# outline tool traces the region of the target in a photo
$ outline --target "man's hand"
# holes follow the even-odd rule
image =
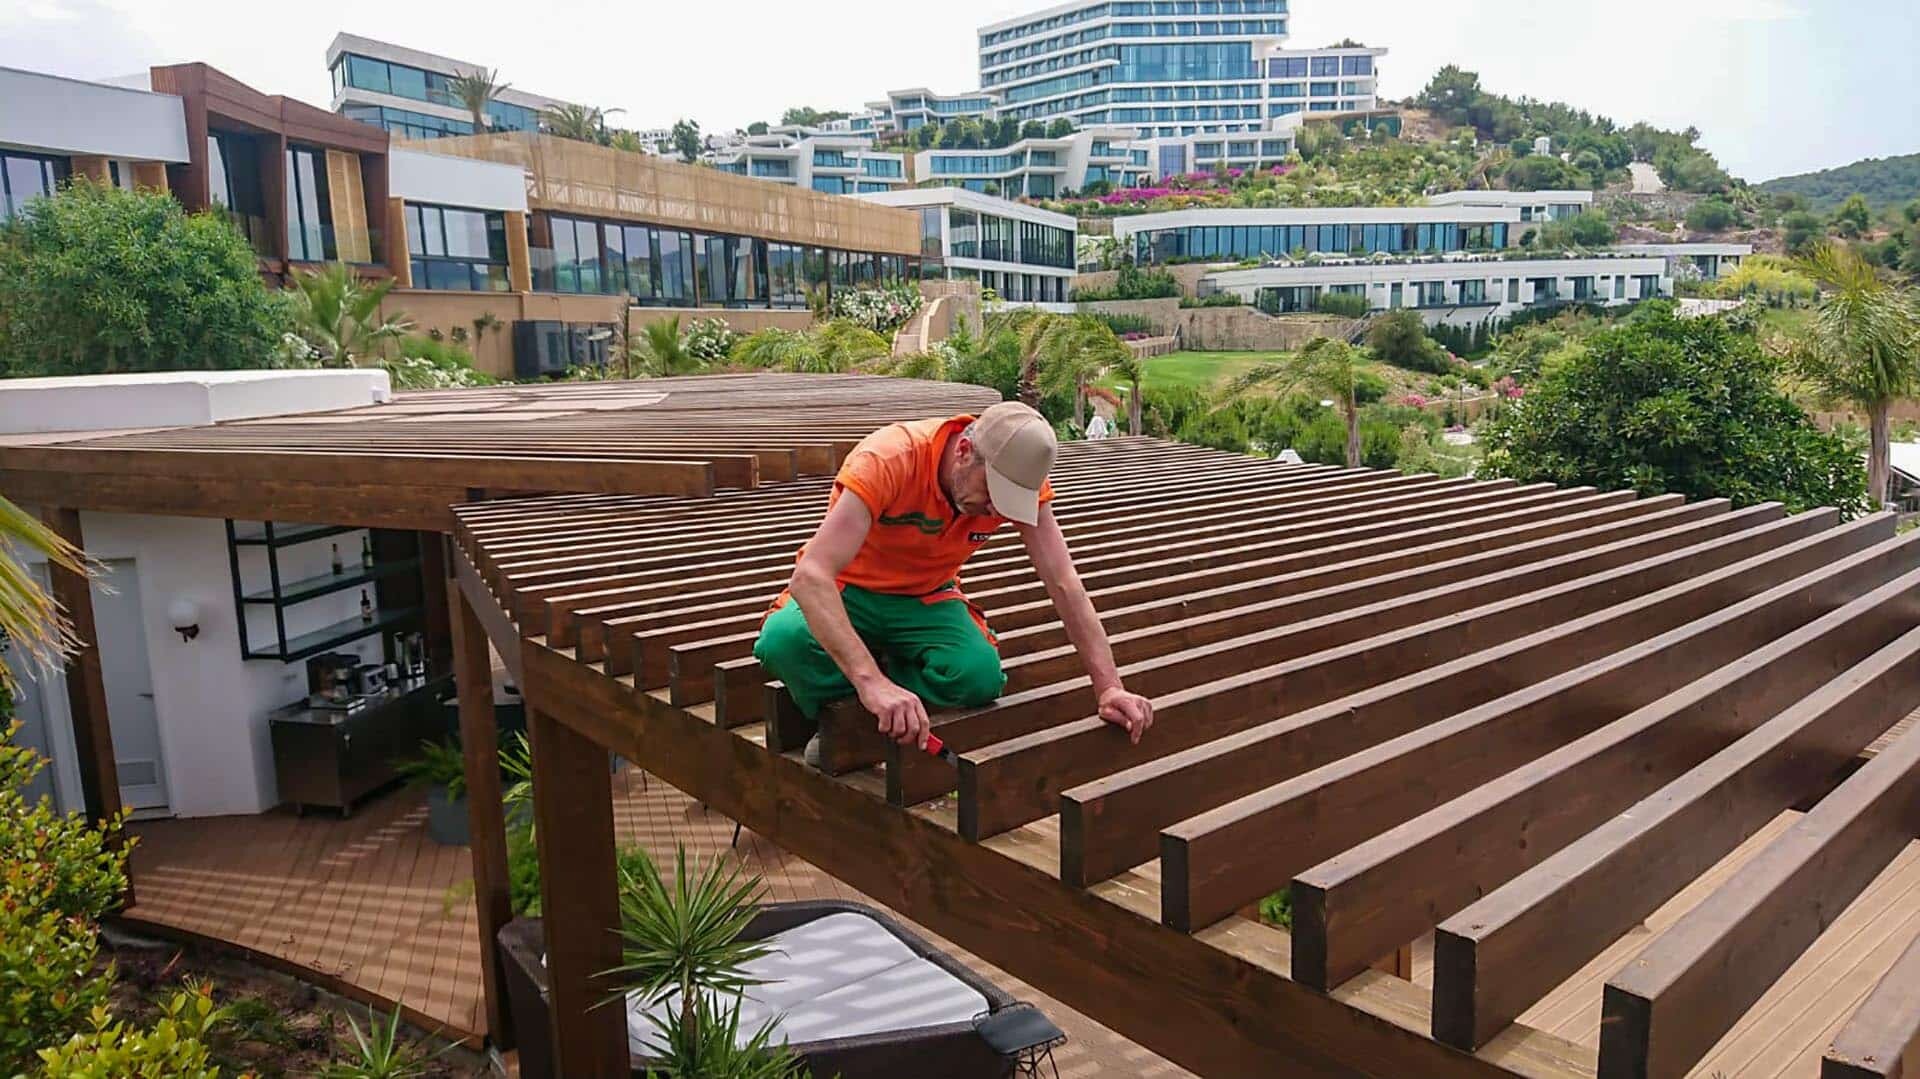
[[[1140,695],[1129,692],[1119,686],[1113,686],[1102,692],[1099,698],[1098,711],[1102,719],[1125,729],[1132,743],[1138,744],[1145,731],[1151,726],[1153,718],[1153,707],[1151,701]]]
[[[930,728],[930,721],[923,702],[915,695],[882,675],[858,688],[859,702],[877,718],[878,731],[902,744],[924,749]]]

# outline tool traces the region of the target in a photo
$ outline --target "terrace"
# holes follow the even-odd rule
[[[1159,723],[1138,747],[1092,717],[1086,686],[1024,558],[1002,537],[969,565],[969,589],[1001,632],[1010,689],[994,706],[938,718],[958,769],[881,741],[856,708],[822,716],[823,772],[798,760],[810,730],[747,654],[759,613],[821,509],[827,480],[849,440],[886,419],[980,407],[971,387],[840,377],[728,377],[419,395],[329,420],[257,421],[10,449],[0,491],[43,508],[77,540],[79,511],[296,518],[450,534],[440,585],[468,746],[492,732],[493,655],[524,692],[532,735],[555,1041],[569,1077],[625,1074],[625,1032],[595,973],[612,967],[615,839],[685,835],[714,850],[731,820],[750,830],[752,864],[869,897],[1126,1038],[1202,1075],[1812,1075],[1821,1057],[1899,1061],[1920,1019],[1908,989],[1920,952],[1920,736],[1905,719],[1920,705],[1920,536],[1895,534],[1892,520],[1590,491],[1290,465],[1139,438],[1068,444],[1057,467],[1058,512],[1131,687],[1156,699]],[[236,820],[230,843],[188,845],[225,822],[148,823],[129,917],[243,945],[316,975],[510,1041],[490,940],[507,918],[502,828],[489,754],[471,753],[473,911],[452,931],[433,919],[463,869],[402,841],[415,811],[399,798],[357,823]],[[85,653],[68,670],[92,811],[115,809],[112,739]],[[1291,931],[1246,916],[1251,904],[1290,886]],[[608,776],[609,749],[655,777],[636,797],[634,771]],[[87,589],[56,579],[68,602],[90,613]]]

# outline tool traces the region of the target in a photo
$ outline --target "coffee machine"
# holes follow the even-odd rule
[[[307,659],[308,703],[311,708],[348,709],[359,703],[354,680],[356,669],[360,664],[359,656],[347,653],[322,653]]]

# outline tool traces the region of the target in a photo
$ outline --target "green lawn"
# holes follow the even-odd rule
[[[1290,355],[1283,352],[1218,352],[1181,351],[1145,360],[1144,390],[1185,387],[1207,390],[1254,367]],[[1110,378],[1103,382],[1111,386],[1125,385],[1121,380]]]

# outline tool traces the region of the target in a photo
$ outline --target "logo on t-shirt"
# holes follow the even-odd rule
[[[907,526],[915,528],[926,535],[937,536],[943,532],[946,524],[944,520],[930,517],[917,511],[896,515],[883,515],[878,518],[881,525],[896,526]]]
[[[981,543],[985,542],[991,538],[992,533],[983,531],[968,532],[968,541],[972,543]]]

